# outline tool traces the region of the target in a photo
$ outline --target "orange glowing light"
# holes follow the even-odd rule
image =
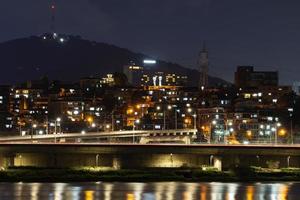
[[[282,137],[286,136],[286,130],[284,129],[280,129],[278,133],[278,135]]]
[[[248,138],[252,137],[252,130],[251,132],[250,130],[246,132],[247,137],[250,137]]]
[[[93,117],[87,117],[87,121],[90,123],[94,122],[93,121]]]
[[[130,108],[128,109],[127,110],[127,114],[131,114],[135,111],[134,110]]]

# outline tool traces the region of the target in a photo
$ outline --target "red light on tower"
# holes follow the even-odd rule
[[[55,20],[56,16],[55,18],[56,11],[56,7],[54,2],[53,1],[51,5],[50,3],[50,7],[51,19],[50,29],[52,33],[55,33]]]

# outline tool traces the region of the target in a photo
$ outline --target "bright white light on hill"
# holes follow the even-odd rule
[[[156,64],[156,60],[147,60],[149,59],[143,61],[145,65],[146,64]]]

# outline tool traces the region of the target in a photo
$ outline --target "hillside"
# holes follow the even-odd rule
[[[42,76],[46,75],[51,79],[71,81],[77,80],[82,77],[91,76],[102,76],[108,73],[122,71],[122,67],[132,61],[139,64],[146,58],[151,58],[140,53],[135,53],[127,49],[121,48],[113,45],[86,40],[78,36],[59,35],[54,39],[50,34],[45,34],[41,36],[32,36],[28,38],[23,38],[0,43],[0,65],[3,73],[0,73],[0,84],[10,84],[31,79],[36,79]],[[188,69],[177,64],[167,62],[159,60],[157,67],[161,71],[166,71],[189,75],[189,86],[196,86],[198,81],[199,73],[197,70]],[[225,83],[222,79],[213,77],[209,77],[210,84]]]

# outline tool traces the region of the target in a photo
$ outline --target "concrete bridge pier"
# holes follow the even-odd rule
[[[5,154],[7,155],[1,154],[0,157],[0,169],[3,169],[11,166],[15,166],[15,156],[17,155],[13,154]]]
[[[209,165],[212,166],[220,171],[222,171],[222,157],[220,156],[215,155],[211,155],[209,158]]]
[[[112,160],[112,168],[117,170],[120,169],[121,169],[121,158],[119,156],[115,155],[114,156]]]

